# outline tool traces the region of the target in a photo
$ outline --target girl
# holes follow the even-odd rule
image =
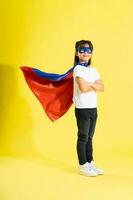
[[[100,77],[99,73],[95,68],[91,66],[91,58],[93,50],[93,46],[91,42],[92,41],[85,40],[81,40],[75,43],[75,59],[74,63],[75,67],[73,73],[74,85],[73,100],[75,107],[75,114],[78,131],[77,146],[77,152],[79,163],[79,173],[86,176],[96,176],[104,173],[104,171],[96,167],[94,162],[93,155],[93,137],[95,129],[97,118],[97,92],[100,91],[104,91],[104,87],[103,82]]]

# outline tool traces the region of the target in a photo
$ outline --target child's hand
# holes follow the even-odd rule
[[[91,86],[93,86],[93,83],[92,82],[88,82],[87,80],[87,83]]]

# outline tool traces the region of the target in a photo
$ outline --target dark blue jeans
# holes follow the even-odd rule
[[[75,114],[78,130],[77,149],[77,153],[80,166],[81,165],[87,162],[91,162],[93,159],[93,137],[95,130],[97,118],[97,108],[85,108],[79,109],[81,108],[75,108]]]

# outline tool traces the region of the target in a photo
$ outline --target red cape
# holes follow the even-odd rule
[[[73,71],[74,67],[64,74],[61,75],[43,72],[35,68],[30,67],[26,66],[22,66],[20,67],[23,72],[26,81],[29,87],[33,93],[37,98],[41,104],[45,112],[51,121],[54,121],[58,119],[66,113],[72,104],[73,103],[72,99],[73,95]]]

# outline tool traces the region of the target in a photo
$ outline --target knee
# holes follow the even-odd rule
[[[80,134],[80,136],[78,133],[78,141],[82,142],[87,143],[88,139],[88,136],[84,134]]]

